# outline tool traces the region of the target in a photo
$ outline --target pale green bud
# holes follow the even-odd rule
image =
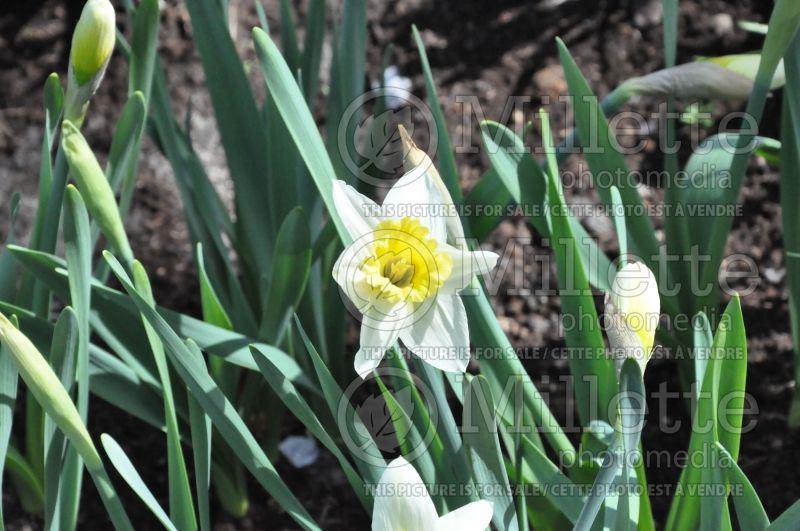
[[[761,56],[758,52],[700,59],[692,62],[656,71],[641,77],[630,79],[618,88],[629,97],[636,94],[678,98],[685,101],[708,100],[739,101],[747,99],[752,91]],[[785,84],[785,75],[782,60],[778,66],[771,84],[771,89],[779,88]]]
[[[115,43],[115,11],[109,0],[88,0],[83,9],[79,21],[73,34],[70,56],[70,64],[79,85],[83,85],[92,80],[100,71],[104,70],[112,54]]]
[[[103,468],[101,459],[81,418],[71,398],[44,357],[27,337],[8,319],[0,312],[0,340],[10,355],[27,387],[44,410],[67,437],[86,463],[88,470],[93,471]]]
[[[115,18],[114,8],[108,0],[87,0],[73,35],[68,76],[68,81],[64,109],[64,118],[80,126],[85,115],[89,102],[101,82],[113,51],[116,37]]]
[[[745,54],[737,54],[707,58],[703,60],[717,64],[733,72],[740,74],[753,82],[756,76],[761,59],[760,53],[749,53]],[[780,88],[785,85],[786,79],[783,61],[782,58],[778,64],[774,76],[770,85],[770,89],[773,90]]]
[[[133,260],[133,256],[112,188],[87,142],[75,125],[68,121],[64,121],[62,127],[62,144],[70,170],[77,183],[79,190],[89,212],[105,236],[110,246],[121,255],[122,259],[129,265]]]

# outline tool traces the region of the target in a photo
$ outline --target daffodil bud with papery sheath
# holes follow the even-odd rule
[[[0,313],[0,341],[6,349],[17,368],[22,378],[30,391],[44,410],[64,433],[84,460],[89,471],[103,469],[102,461],[80,416],[68,393],[44,357],[33,344],[10,320]]]
[[[88,0],[84,7],[77,25],[73,34],[68,75],[68,84],[64,111],[66,119],[78,124],[82,122],[88,103],[100,84],[113,51],[116,37],[115,12],[110,0]]]
[[[647,362],[650,358],[654,343],[655,334],[660,318],[660,301],[657,281],[651,270],[641,262],[633,262],[625,265],[617,272],[606,300],[606,329],[611,349],[619,370],[626,358],[635,358],[640,365],[643,373]]]
[[[64,121],[62,128],[62,144],[70,170],[77,183],[79,190],[88,210],[113,249],[120,254],[122,259],[129,264],[133,262],[133,256],[112,188],[89,146],[77,127],[69,121]]]
[[[752,91],[755,78],[761,58],[760,53],[750,53],[706,58],[664,69],[639,77],[628,80],[615,90],[629,98],[635,95],[647,95],[676,98],[684,101],[705,100],[740,101],[747,99]],[[782,60],[778,66],[770,88],[775,89],[785,85],[785,75]]]

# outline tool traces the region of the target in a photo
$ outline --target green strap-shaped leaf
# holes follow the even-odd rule
[[[689,444],[689,455],[703,455],[703,460],[699,465],[690,459],[679,477],[679,493],[673,500],[665,529],[676,530],[696,526],[700,520],[703,512],[702,500],[692,495],[692,491],[702,482],[719,480],[719,467],[713,462],[714,456],[710,455],[717,441],[726,448],[734,459],[738,457],[745,393],[747,362],[746,339],[739,298],[735,295],[725,310],[714,338],[693,423],[693,431]],[[701,497],[706,500],[705,519],[711,519],[721,515],[722,525],[729,525],[730,518],[725,504],[717,500],[715,505],[708,504],[708,497]]]
[[[653,226],[647,215],[636,187],[628,186],[629,172],[627,166],[616,144],[611,137],[612,133],[602,108],[562,40],[556,39],[570,94],[573,99],[573,107],[579,135],[585,148],[583,152],[592,172],[597,178],[597,190],[604,204],[610,207],[611,201],[608,179],[600,179],[600,175],[610,175],[619,190],[629,216],[627,227],[630,234],[630,250],[644,261],[654,272],[657,268],[656,261],[659,255],[658,247]]]
[[[121,265],[111,254],[106,252],[104,255],[114,273],[138,309],[161,337],[173,366],[193,396],[209,416],[221,435],[231,447],[242,462],[259,482],[303,529],[319,530],[317,525],[284,483],[244,422],[210,376],[205,367],[197,362],[192,354],[180,338],[164,319],[153,309],[134,287]]]
[[[74,186],[68,185],[65,193],[63,210],[64,214],[63,229],[71,305],[75,312],[78,339],[77,344],[77,354],[74,367],[77,386],[77,396],[76,405],[84,423],[88,422],[90,385],[89,378],[89,351],[90,333],[89,322],[91,307],[91,235],[88,214],[80,193]],[[61,498],[58,502],[60,526],[68,528],[74,527],[77,520],[83,476],[83,466],[80,456],[74,448],[68,447],[59,482]]]
[[[43,489],[41,481],[23,455],[13,446],[8,446],[6,452],[5,461],[4,466],[8,476],[15,488],[21,504],[25,511],[35,514],[42,511]]]
[[[781,165],[780,198],[787,282],[789,293],[789,303],[790,319],[795,356],[795,379],[800,378],[800,210],[797,206],[797,199],[800,195],[800,102],[791,96],[800,90],[800,37],[796,36],[784,58],[784,64],[786,75],[786,87],[784,91],[782,107],[780,165]],[[794,428],[800,427],[800,392],[795,391],[789,416],[789,424]]]
[[[297,207],[291,211],[283,221],[276,240],[274,255],[271,262],[271,269],[269,278],[264,279],[263,313],[259,336],[273,344],[280,345],[285,330],[304,293],[311,269],[311,236],[307,220],[302,207]]]
[[[605,500],[620,474],[627,479],[626,468],[629,461],[634,462],[630,452],[638,452],[638,442],[640,438],[646,404],[645,404],[642,378],[640,368],[634,359],[626,359],[621,369],[620,386],[619,416],[615,436],[607,450],[601,467],[596,477],[586,502],[575,524],[574,531],[590,531]]]
[[[469,289],[478,291],[476,295],[461,295],[469,317],[470,341],[477,351],[498,353],[491,359],[481,363],[481,371],[491,386],[493,395],[502,396],[510,382],[517,382],[522,377],[523,397],[526,412],[531,418],[524,419],[525,426],[536,426],[537,430],[532,435],[534,443],[540,444],[538,434],[542,433],[556,452],[563,457],[567,465],[571,464],[577,452],[523,366],[514,349],[498,322],[491,304],[478,281],[474,280]],[[498,411],[506,425],[514,425],[514,420],[510,407]]]
[[[64,154],[59,145],[54,165],[51,153],[57,137],[56,130],[60,123],[63,106],[64,94],[58,75],[54,73],[47,78],[44,90],[45,125],[41,151],[41,157],[39,173],[39,192],[36,219],[31,238],[30,247],[53,252],[55,248],[60,220],[61,204],[67,177],[67,167]],[[19,301],[35,309],[37,314],[46,315],[49,308],[49,294],[40,286],[35,286],[30,276],[25,275]]]
[[[698,399],[697,395],[700,391],[711,353],[711,349],[713,344],[713,337],[710,324],[705,313],[701,312],[695,316],[693,323],[694,329],[694,340],[692,354],[694,365],[694,382],[696,386],[695,395],[695,399]]]
[[[134,92],[123,109],[113,135],[106,171],[107,178],[113,190],[120,193],[120,211],[122,218],[126,219],[130,208],[137,174],[137,167],[147,111],[146,102],[141,92]],[[97,231],[95,231],[93,242],[97,240]]]
[[[177,312],[159,308],[158,313],[183,336],[193,338],[202,348],[210,353],[223,358],[230,363],[253,370],[257,370],[249,351],[249,345],[257,342],[249,337],[214,326]],[[61,258],[15,246],[9,246],[10,250],[18,261],[57,294],[68,299],[67,279],[63,271],[64,263]],[[120,319],[128,319],[137,313],[134,303],[123,294],[97,283],[93,283],[93,305],[97,311],[110,313]],[[271,353],[272,359],[292,381],[309,389],[314,390],[296,362],[284,352],[273,346],[264,345]],[[131,341],[135,338],[124,338]]]
[[[10,358],[5,346],[0,345],[0,497],[3,493],[3,471],[5,467],[7,453],[9,447],[11,431],[13,422],[14,406],[16,401],[17,391],[18,374],[15,366]],[[0,531],[5,531],[3,513],[3,505],[5,504],[0,503]]]
[[[64,238],[71,306],[75,312],[79,335],[76,378],[78,385],[78,395],[77,406],[85,423],[88,416],[88,405],[89,387],[88,383],[89,341],[89,316],[91,309],[91,247],[89,219],[81,194],[74,186],[68,185],[65,197],[64,220]]]
[[[16,297],[17,272],[16,270],[17,266],[12,256],[5,248],[0,251],[0,300],[14,300]],[[21,195],[17,192],[12,195],[8,204],[8,233],[4,245],[7,246],[15,243],[15,228],[17,215],[19,210],[20,199]]]
[[[677,53],[678,25],[678,0],[662,0],[663,14],[663,44],[665,64],[667,68],[675,66]],[[681,193],[679,184],[676,177],[679,164],[677,150],[670,148],[664,151],[663,157],[667,183],[664,192],[664,206],[669,209],[675,208],[679,204]],[[672,249],[684,246],[685,242],[677,238],[685,238],[681,231],[679,216],[665,215],[665,241],[668,253]],[[666,103],[666,111],[663,115],[665,127],[662,146],[675,146],[676,132],[676,119],[674,113],[675,97],[668,97]],[[686,272],[682,265],[671,261],[668,265],[668,273],[682,275]],[[682,301],[679,296],[678,305]],[[688,278],[681,278],[680,280],[688,280]]]
[[[281,22],[280,26],[281,40],[283,50],[283,54],[291,71],[296,72],[300,66],[300,52],[294,22],[292,16],[290,3],[286,0],[280,0],[280,16]]]
[[[211,467],[212,441],[211,421],[196,400],[190,394],[187,398],[189,406],[192,446],[194,461],[197,502],[200,526],[201,531],[211,531],[212,526],[210,512]]]
[[[181,445],[181,438],[170,376],[163,344],[150,323],[145,320],[143,324],[158,371],[164,403],[164,412],[167,430],[167,456],[170,511],[171,518],[181,530],[191,531],[197,528],[191,490],[186,466]],[[134,261],[132,270],[134,285],[145,300],[151,307],[156,307],[149,279],[143,266],[138,261]]]
[[[551,244],[556,260],[559,292],[564,322],[574,324],[565,328],[565,337],[569,352],[570,370],[573,378],[576,404],[582,423],[587,424],[592,420],[611,421],[609,408],[616,386],[614,362],[605,355],[605,345],[600,328],[594,301],[584,265],[580,257],[575,238],[568,220],[569,215],[566,208],[557,167],[553,156],[551,156],[548,171],[548,202],[551,212]],[[543,134],[546,150],[554,155],[547,117],[542,113]]]
[[[267,141],[250,85],[226,24],[226,17],[220,16],[218,3],[213,0],[191,0],[186,4],[191,17],[194,38],[203,66],[231,177],[234,183],[237,218],[237,234],[240,240],[238,249],[250,271],[261,271],[268,261],[267,229],[269,225],[268,208],[264,208],[271,200],[263,183],[269,168],[266,152]],[[291,73],[288,78],[293,81]]]
[[[731,168],[734,158],[734,149],[742,135],[724,133],[709,137],[689,159],[683,171],[687,175],[691,176],[694,182],[691,186],[686,182],[677,182],[672,185],[680,190],[674,205],[669,205],[672,214],[667,218],[673,221],[669,228],[674,237],[674,241],[668,250],[672,256],[687,257],[670,263],[675,282],[680,282],[682,287],[675,296],[679,298],[682,311],[692,316],[701,311],[705,312],[711,323],[716,325],[719,314],[719,283],[716,275],[712,281],[704,276],[703,268],[708,264],[721,262],[724,249],[717,249],[717,244],[711,239],[719,237],[718,226],[725,224],[729,213],[737,205],[740,188],[733,180]],[[752,148],[769,141],[763,137],[751,137]],[[699,293],[693,294],[687,288],[697,284]],[[691,280],[693,269],[695,279]],[[708,215],[713,212],[720,215]],[[698,283],[698,271],[701,276]],[[684,339],[689,342],[691,337]]]
[[[468,469],[469,465],[465,447],[459,432],[459,429],[448,401],[446,391],[441,372],[423,360],[413,357],[414,367],[433,398],[433,402],[425,407],[437,412],[436,438],[442,443],[442,462],[438,464],[445,474],[452,472],[455,480],[465,489],[469,489],[472,485],[472,479]],[[472,492],[471,497],[459,494],[448,498],[448,507],[459,507],[474,500],[474,492],[467,490],[463,492]],[[429,419],[431,415],[426,415]]]
[[[351,404],[333,377],[329,369],[308,337],[297,316],[294,317],[295,326],[311,359],[332,418],[339,419],[342,411],[346,419],[351,419],[353,421],[337,422],[339,429],[348,430],[347,437],[353,440],[357,446],[369,455],[381,455],[373,439],[368,436],[368,431],[361,418],[353,409]],[[367,484],[378,484],[383,468],[376,466],[364,459],[356,458],[356,465]]]
[[[431,69],[422,39],[416,26],[412,24],[412,31],[419,55],[425,82],[425,86],[428,103],[435,123],[436,129],[438,146],[437,153],[440,173],[454,201],[460,204],[462,196],[460,180],[453,150],[447,130],[447,126],[437,93]]]
[[[508,477],[500,449],[497,429],[495,404],[488,381],[482,376],[478,376],[465,383],[465,392],[462,432],[468,455],[475,484],[481,492],[485,492],[484,498],[493,503],[493,516],[492,521],[498,529],[516,529],[518,526],[515,506],[511,497]]]
[[[136,9],[133,19],[133,31],[130,49],[129,94],[133,94],[138,91],[142,93],[145,103],[149,102],[156,63],[156,56],[160,13],[158,0],[142,0]]]
[[[747,530],[760,530],[767,529],[770,524],[767,514],[753,486],[745,474],[724,446],[717,441],[716,449],[724,459],[720,465],[726,467],[727,479],[729,484],[741,487],[741,491],[732,496],[740,529]]]
[[[619,190],[616,186],[612,186],[610,191],[612,206],[612,218],[614,222],[619,248],[619,253],[621,257],[628,257],[628,248],[626,222],[624,212],[624,206],[620,195]]]
[[[769,29],[761,53],[761,57],[752,92],[743,115],[751,117],[750,123],[757,123],[761,120],[765,104],[776,69],[797,33],[800,22],[800,4],[794,0],[777,0],[769,20]],[[711,260],[704,263],[701,273],[702,285],[716,286],[719,266],[723,258],[725,246],[734,220],[733,215],[722,215],[712,218],[710,225],[709,249],[702,249],[711,256]],[[752,141],[755,136],[755,127],[750,127],[742,130],[734,142],[735,152],[729,167],[730,185],[730,195],[738,197],[743,184],[747,162],[753,146]],[[716,299],[708,303],[716,306]]]
[[[325,35],[325,26],[326,4],[325,0],[313,0],[310,2],[306,24],[306,32],[302,55],[301,68],[303,79],[304,93],[310,106],[314,104],[318,89],[322,51]]]
[[[720,370],[718,388],[720,402],[717,407],[720,413],[726,417],[718,419],[718,428],[719,442],[724,446],[734,459],[738,459],[745,401],[747,365],[747,341],[740,298],[735,294],[728,305],[715,335],[712,350],[716,351],[713,355],[719,359]]]
[[[114,439],[109,434],[101,434],[101,443],[112,464],[121,476],[148,508],[164,526],[167,530],[176,531],[179,530],[172,522],[146,484],[137,470],[124,451]]]
[[[91,344],[90,349],[90,376],[92,393],[109,403],[127,412],[160,430],[165,430],[165,423],[163,417],[163,403],[158,390],[142,382],[133,370],[117,357]],[[31,339],[38,348],[45,350],[52,345],[51,359],[59,360],[54,354],[56,348],[65,344],[65,340],[52,340],[57,335],[52,324],[21,308],[0,302],[0,311],[18,316],[22,332]],[[60,377],[65,387],[71,387],[74,380],[74,360],[69,363],[72,368],[67,379],[66,361],[60,362],[64,370],[60,371]],[[74,321],[74,311],[65,309],[59,320],[66,319],[65,311],[70,314],[69,319]],[[61,355],[65,355],[64,348],[59,348]]]
[[[524,144],[523,140],[510,129],[496,122],[486,121],[482,123],[482,138],[493,168],[515,203],[521,205],[539,234],[544,238],[549,238],[551,233],[547,195],[547,178],[539,165],[527,151],[529,148]],[[595,240],[591,238],[579,221],[570,215],[568,219],[584,264],[591,284],[599,289],[608,290],[610,286],[609,280],[613,267],[604,252],[600,250]]]
[[[340,235],[349,234],[339,218],[332,196],[332,183],[336,175],[315,122],[310,112],[300,89],[286,63],[275,45],[263,30],[256,27],[253,31],[253,38],[264,77],[276,106],[321,195],[331,217],[336,225]]]
[[[570,522],[576,523],[585,502],[579,494],[579,488],[547,457],[543,451],[531,442],[529,438],[523,435],[521,439],[522,443],[523,469],[526,482],[532,485],[540,485],[544,494],[551,503],[561,511]]]
[[[201,303],[204,321],[215,326],[228,330],[233,330],[233,325],[225,309],[222,305],[205,267],[202,243],[198,243],[196,249],[196,256],[200,286]]]
[[[483,242],[489,234],[505,217],[512,200],[512,196],[500,180],[498,172],[493,165],[483,174],[469,193],[463,199],[465,213],[472,213],[464,216],[468,222],[471,235],[479,242]]]
[[[798,500],[776,519],[771,523],[767,529],[769,531],[793,531],[796,529],[797,523],[800,519],[800,500]]]
[[[233,325],[215,290],[210,277],[206,271],[202,243],[197,243],[196,257],[200,287],[201,303],[204,321],[212,325],[228,330],[234,330]],[[233,397],[240,375],[238,369],[219,358],[215,357],[209,360],[210,372],[227,397]]]
[[[51,417],[46,416],[44,420],[44,435],[45,467],[43,480],[44,488],[44,509],[45,529],[58,528],[60,519],[72,514],[76,508],[75,504],[76,496],[64,493],[59,500],[59,494],[62,489],[75,489],[77,480],[75,465],[80,463],[75,456],[70,456],[71,461],[65,468],[65,436],[57,428]],[[66,307],[60,314],[53,331],[50,347],[49,363],[58,376],[64,388],[69,391],[73,389],[77,371],[76,366],[79,348],[79,338],[78,319],[72,307]],[[67,504],[71,504],[68,511]],[[75,451],[70,448],[70,453]]]
[[[363,481],[343,452],[341,451],[306,401],[291,382],[285,378],[264,353],[256,347],[251,347],[254,359],[264,377],[286,406],[294,415],[309,431],[318,440],[330,451],[337,460],[354,491],[364,507],[369,510],[372,504],[366,494]]]

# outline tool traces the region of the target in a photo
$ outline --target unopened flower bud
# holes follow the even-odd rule
[[[636,359],[640,364],[643,372],[653,348],[656,329],[660,318],[660,302],[657,282],[652,272],[647,266],[639,262],[627,263],[616,275],[606,300],[607,335],[619,369],[626,358]]]
[[[115,41],[115,11],[109,0],[88,0],[83,9],[78,23],[73,34],[70,56],[70,63],[79,85],[87,83],[106,66],[113,52]]]
[[[84,201],[88,210],[113,249],[120,254],[124,261],[129,264],[133,261],[133,256],[112,188],[89,146],[77,127],[69,121],[64,121],[62,128],[62,144],[70,170],[77,183],[80,194]],[[74,193],[68,188],[68,193]]]
[[[84,460],[89,470],[102,469],[102,461],[80,416],[72,400],[53,370],[44,357],[27,337],[8,319],[0,312],[0,341],[6,349],[17,368],[23,380],[36,400],[64,433]]]
[[[618,88],[629,97],[635,95],[649,95],[675,98],[687,101],[706,100],[738,101],[747,99],[752,91],[761,56],[756,53],[706,58],[664,69],[639,77],[628,80]],[[785,82],[785,75],[782,60],[778,66],[770,87],[772,89],[780,88]]]
[[[109,0],[88,0],[84,7],[80,18],[73,34],[70,58],[67,93],[65,105],[65,118],[78,124],[81,123],[90,99],[97,89],[103,77],[114,48],[116,36],[115,11]]]

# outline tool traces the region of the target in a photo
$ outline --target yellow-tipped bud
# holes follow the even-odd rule
[[[115,12],[110,0],[88,0],[84,7],[73,35],[70,56],[70,64],[79,85],[83,85],[89,82],[99,73],[104,70],[112,54],[115,43]]]
[[[758,70],[761,59],[761,54],[757,53],[747,53],[705,58],[704,61],[716,64],[745,77],[751,81],[754,81]],[[785,84],[786,80],[783,60],[780,60],[770,86],[772,90],[780,88]]]
[[[607,298],[606,311],[608,340],[620,368],[625,358],[634,358],[640,363],[643,373],[646,364],[650,357],[654,342],[655,333],[660,319],[660,302],[657,282],[654,275],[647,266],[639,262],[633,262],[625,265],[616,275]]]
[[[93,471],[103,468],[101,459],[75,406],[66,390],[46,360],[29,339],[8,319],[0,312],[0,341],[6,348],[26,385],[41,406],[68,438],[86,463],[88,470]]]
[[[664,69],[626,81],[619,89],[629,97],[635,94],[672,97],[687,101],[700,100],[708,100],[739,101],[747,99],[752,91],[757,70],[762,56],[757,53],[750,53],[707,58]],[[785,84],[785,75],[782,60],[778,65],[770,89],[779,88]]]

